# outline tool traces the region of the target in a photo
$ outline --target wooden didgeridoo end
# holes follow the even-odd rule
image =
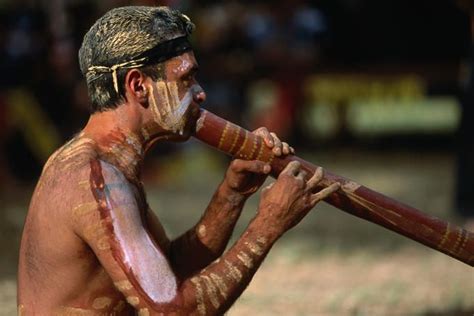
[[[436,218],[381,194],[350,180],[325,170],[323,179],[320,183],[318,190],[338,181],[341,185],[341,189],[327,198],[326,202],[346,212],[369,221],[375,223],[450,256],[474,267],[474,234],[466,230],[444,221]],[[299,161],[310,177],[318,167],[298,157],[291,155],[281,158],[275,157],[270,149],[266,146],[261,138],[244,129],[205,110],[201,110],[201,115],[196,125],[195,137],[205,143],[227,154],[237,158],[248,160],[260,160],[270,163],[272,167],[272,176],[276,178],[290,161]]]

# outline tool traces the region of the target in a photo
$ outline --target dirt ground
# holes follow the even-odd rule
[[[243,295],[229,312],[229,316],[250,315],[474,315],[474,270],[466,265],[377,226],[354,217],[322,203],[299,225],[277,243]],[[433,215],[456,222],[452,207],[455,161],[450,152],[419,151],[389,152],[344,149],[303,155],[310,161]],[[162,167],[147,175],[149,203],[162,220],[169,234],[174,237],[183,232],[197,220],[222,176],[225,160],[198,146],[187,146],[181,154],[165,161]],[[19,237],[31,189],[20,192],[1,192],[3,209],[0,213],[0,315],[14,315],[16,311],[16,292],[15,275]],[[258,197],[250,199],[233,237],[238,237],[255,213]]]

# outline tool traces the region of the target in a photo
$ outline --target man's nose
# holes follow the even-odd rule
[[[199,104],[204,103],[207,97],[205,92],[202,88],[202,87],[198,85],[194,90],[193,97],[194,101],[198,103]]]

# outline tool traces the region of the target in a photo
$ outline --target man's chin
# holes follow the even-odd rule
[[[200,111],[199,106],[195,106],[191,105],[187,110],[183,118],[184,125],[176,130],[166,137],[166,139],[171,141],[178,142],[184,142],[188,140],[194,133],[196,128],[197,121],[200,115]]]
[[[194,134],[196,123],[197,120],[193,118],[189,118],[186,122],[185,126],[180,130],[172,134],[168,139],[174,141],[179,142],[183,142],[189,140],[190,137]]]

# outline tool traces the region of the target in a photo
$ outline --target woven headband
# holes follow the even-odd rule
[[[187,36],[183,36],[160,43],[148,50],[136,56],[128,61],[110,66],[93,66],[89,67],[86,76],[97,76],[106,73],[112,73],[113,82],[115,91],[119,94],[117,72],[118,69],[126,69],[139,68],[147,65],[160,63],[172,58],[180,55],[192,49],[192,47],[187,38]],[[98,79],[96,78],[90,79],[92,80]]]

